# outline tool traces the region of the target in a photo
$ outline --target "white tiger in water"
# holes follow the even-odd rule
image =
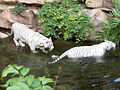
[[[14,38],[13,39],[16,45],[16,46],[20,46],[24,47],[26,43],[27,44],[28,44],[30,48],[33,53],[37,53],[38,52],[34,49],[38,48],[41,49],[44,53],[48,53],[49,51],[53,50],[54,46],[53,47],[53,43],[51,39],[52,38],[48,38],[44,36],[37,32],[33,31],[33,30],[28,28],[26,25],[16,22],[17,23],[13,23],[12,26],[11,35],[13,33],[14,34]]]
[[[116,44],[110,41],[106,41],[99,44],[97,44],[90,46],[82,46],[74,47],[66,51],[54,61],[48,63],[50,64],[58,62],[60,60],[66,56],[69,58],[80,58],[91,57],[100,58],[104,55],[106,51],[111,49],[114,48],[115,50]]]

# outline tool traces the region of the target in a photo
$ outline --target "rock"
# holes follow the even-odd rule
[[[93,24],[95,28],[95,30],[103,33],[104,31],[103,29],[102,31],[102,26],[106,23],[108,23],[107,16],[108,15],[99,8],[97,9],[83,9],[83,10],[78,12],[79,14],[84,13],[88,15],[91,19],[90,20]],[[102,36],[99,34],[95,34],[91,32],[87,32],[86,35],[88,38],[86,39],[91,40],[95,40],[99,38],[100,37]]]
[[[110,11],[113,6],[112,1],[113,0],[86,0],[86,2],[85,3],[87,7],[94,8],[102,8],[104,10]]]
[[[99,8],[103,6],[102,5],[103,0],[86,0],[85,4],[86,4],[87,7],[95,8]]]
[[[0,17],[0,27],[8,29],[11,27],[11,23],[9,22],[4,18]]]
[[[103,29],[102,31],[101,27],[104,23],[108,23],[107,16],[107,14],[100,9],[83,9],[83,11],[78,13],[82,13],[82,12],[86,14],[90,17],[91,17],[91,20],[90,20],[93,24],[94,22],[95,28],[95,29],[101,32],[103,32]]]
[[[4,33],[0,32],[0,38],[6,38],[10,35],[8,35]]]
[[[103,7],[110,9],[113,7],[112,0],[103,0],[102,8]]]
[[[1,24],[0,22],[0,27],[7,28],[11,28],[11,24],[15,22],[19,22],[24,24],[30,27],[31,28],[37,27],[36,26],[38,22],[38,21],[35,16],[34,12],[31,10],[26,10],[21,12],[20,14],[16,15],[12,13],[12,8],[14,7],[10,7],[3,10],[0,10],[0,20]]]
[[[0,3],[16,3],[17,2],[29,4],[36,4],[41,5],[45,3],[46,2],[51,2],[56,0],[0,0]]]

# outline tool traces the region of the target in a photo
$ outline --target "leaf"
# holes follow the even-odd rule
[[[24,66],[19,66],[15,64],[13,65],[12,65],[15,69],[19,70]]]
[[[34,90],[43,90],[42,87],[44,86],[40,85],[38,87],[34,87]],[[33,89],[32,88],[32,90],[33,90]]]
[[[18,82],[16,83],[12,86],[16,86],[22,88],[19,90],[29,90],[29,87],[23,82]],[[17,89],[16,88],[16,90],[17,90]]]
[[[9,87],[5,90],[23,90],[18,86],[10,86],[12,87]]]
[[[54,82],[51,78],[39,77],[39,79],[42,83],[44,85],[48,83],[50,83]]]
[[[8,87],[9,85],[13,85],[19,82],[21,82],[25,80],[21,77],[14,77],[16,78],[12,78],[7,81],[4,85],[0,85],[3,87]]]
[[[21,70],[20,68],[20,72],[23,76],[27,75],[30,70],[30,68],[26,68],[24,66]]]
[[[42,90],[55,90],[53,88],[47,85],[46,85],[42,87]]]
[[[17,74],[19,74],[19,71],[15,69],[12,65],[8,65],[2,72],[2,77],[1,75],[2,78],[7,76],[8,74],[12,73],[16,75]]]
[[[34,88],[39,86],[41,83],[39,79],[34,79],[34,81],[32,83],[32,87],[34,87]]]
[[[31,86],[33,81],[34,81],[35,78],[34,75],[28,75],[30,76],[26,76],[26,78],[25,78],[27,82],[28,85]]]

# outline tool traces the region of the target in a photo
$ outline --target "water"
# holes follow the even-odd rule
[[[37,54],[32,54],[30,51],[28,46],[27,46],[23,48],[16,48],[13,41],[11,37],[7,38],[9,39],[0,39],[0,75],[1,73],[1,72],[7,65],[12,64],[25,65],[23,66],[31,68],[30,74],[34,74],[36,76],[41,76],[45,75],[45,76],[53,78],[55,80],[57,80],[57,85],[56,90],[120,90],[120,47],[117,47],[116,50],[108,52],[106,54],[103,59],[104,59],[104,63],[96,63],[96,62],[91,60],[87,61],[78,62],[74,62],[67,58],[62,59],[61,61],[55,64],[49,65],[46,63],[50,60],[52,60],[51,55],[59,55],[70,48],[75,46],[82,45],[91,45],[96,43],[94,42],[88,42],[80,44],[74,44],[76,43],[60,40],[56,40],[54,41],[55,45],[55,49],[49,54],[48,55],[41,52],[40,52]],[[58,79],[54,78],[58,75]]]

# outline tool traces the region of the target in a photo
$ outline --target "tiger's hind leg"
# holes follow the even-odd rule
[[[103,63],[104,61],[102,57],[96,57],[96,62],[99,63]]]
[[[20,39],[19,42],[20,46],[24,47],[25,45]]]

